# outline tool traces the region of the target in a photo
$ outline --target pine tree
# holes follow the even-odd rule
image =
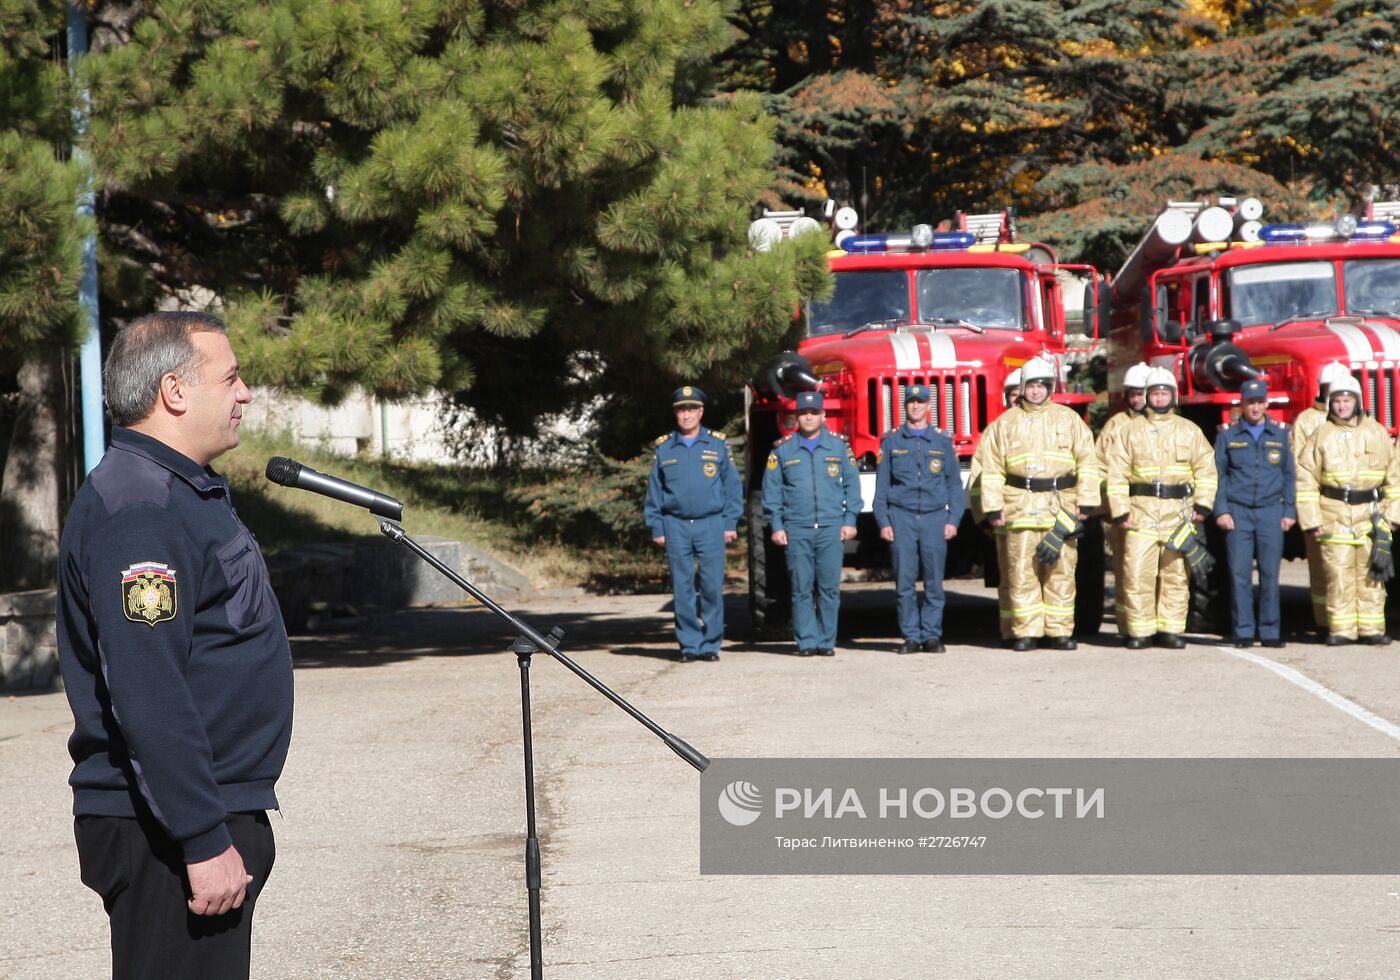
[[[71,138],[63,63],[55,57],[63,27],[63,5],[42,0],[0,0],[0,197],[0,392],[14,409],[11,430],[0,437],[0,555],[0,586],[37,587],[50,583],[56,566],[62,445],[59,422],[60,358],[77,344],[80,335],[77,298],[81,258],[80,228],[74,217],[81,173],[64,159]]]
[[[822,260],[815,244],[752,256],[744,239],[751,208],[770,178],[773,128],[753,95],[710,100],[709,60],[728,35],[715,0],[575,0],[462,3],[451,0],[245,0],[220,4],[164,0],[133,21],[126,7],[99,4],[94,13],[101,26],[89,76],[95,96],[94,153],[106,183],[99,209],[110,262],[104,286],[122,314],[144,310],[161,294],[185,294],[196,285],[225,300],[249,378],[337,398],[353,383],[390,398],[438,387],[513,431],[528,431],[542,415],[591,398],[656,395],[682,380],[732,387],[789,328],[799,291],[821,284]]]

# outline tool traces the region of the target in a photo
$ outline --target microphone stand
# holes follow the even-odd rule
[[[535,653],[546,652],[656,735],[674,752],[698,771],[704,772],[710,760],[683,740],[666,731],[582,667],[559,651],[558,645],[564,634],[562,628],[554,627],[545,637],[506,610],[411,538],[396,521],[381,517],[378,522],[382,533],[408,549],[510,625],[518,636],[509,650],[516,655],[520,669],[527,834],[525,856],[525,874],[528,894],[531,980],[542,980],[542,941],[540,897],[541,881],[540,851],[536,828],[529,678],[530,657]]]

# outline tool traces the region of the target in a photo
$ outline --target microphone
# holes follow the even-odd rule
[[[401,502],[394,498],[350,482],[324,474],[291,459],[278,456],[268,460],[265,476],[272,482],[284,486],[312,491],[344,502],[369,509],[372,514],[397,522],[401,521],[403,506]]]

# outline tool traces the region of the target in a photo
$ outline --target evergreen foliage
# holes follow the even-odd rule
[[[1400,121],[1393,93],[1400,90],[1400,5],[1391,0],[950,0],[744,0],[731,18],[743,36],[724,55],[728,85],[760,88],[779,121],[781,171],[773,193],[816,200],[829,194],[858,205],[872,230],[1014,205],[1026,214],[1053,214],[1030,226],[1058,246],[1062,255],[1113,264],[1169,193],[1261,193],[1276,218],[1325,213],[1350,202],[1367,183],[1395,182]],[[1134,209],[1124,217],[1133,234],[1106,213],[1106,200]]]
[[[437,386],[511,431],[530,431],[542,415],[597,396],[662,394],[683,378],[719,388],[736,386],[789,329],[799,293],[820,290],[826,272],[815,244],[754,256],[745,245],[749,210],[770,178],[773,128],[755,96],[705,99],[710,58],[729,33],[715,0],[361,0],[157,1],[133,19],[125,6],[97,4],[101,53],[90,59],[89,77],[96,101],[92,145],[105,185],[102,232],[111,257],[104,284],[122,314],[149,308],[156,296],[203,287],[230,302],[230,319],[250,380],[312,391],[332,401],[355,383],[390,399]]]
[[[80,172],[63,158],[71,138],[69,116],[65,110],[66,82],[62,63],[53,58],[52,46],[63,27],[63,5],[42,0],[0,0],[0,143],[0,362],[10,369],[37,353],[77,344],[79,337],[77,296],[81,258],[81,229],[74,219]]]

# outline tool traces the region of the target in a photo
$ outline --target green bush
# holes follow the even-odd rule
[[[524,506],[530,521],[540,532],[558,537],[562,541],[580,545],[608,544],[628,546],[644,546],[649,536],[642,516],[651,464],[651,454],[645,454],[623,461],[597,453],[592,466],[560,473],[545,480],[507,491],[507,498]]]

